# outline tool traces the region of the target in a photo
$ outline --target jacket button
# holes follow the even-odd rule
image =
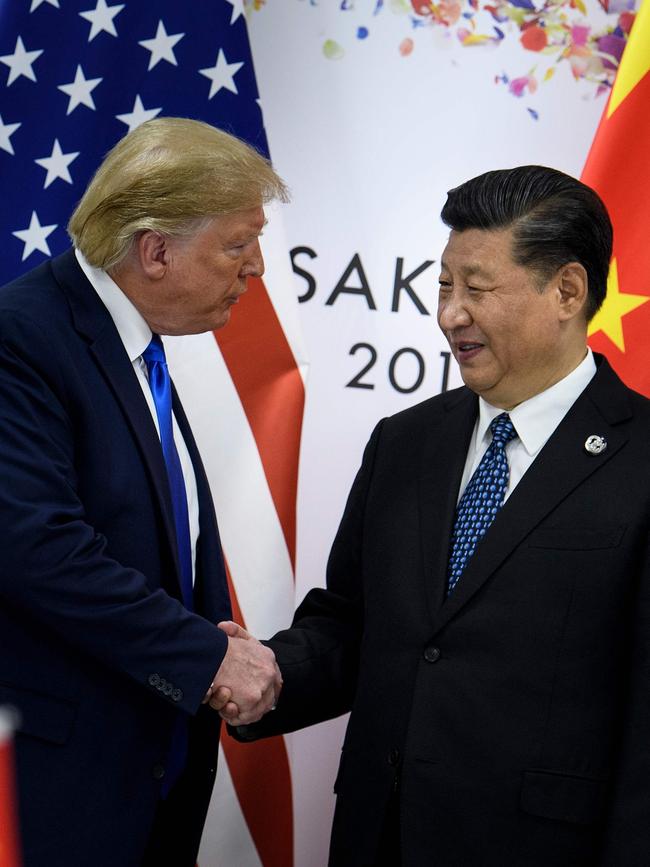
[[[173,685],[166,681],[162,689],[164,695],[168,697],[172,695],[173,689]]]
[[[159,780],[163,779],[165,775],[165,769],[163,765],[159,764],[155,764],[152,769],[152,775],[154,779]]]
[[[157,673],[153,673],[149,675],[148,680],[149,685],[155,688],[159,687],[160,681],[160,677]]]
[[[393,748],[389,753],[388,760],[389,765],[394,766],[398,765],[400,760],[400,752],[397,748]]]
[[[182,700],[183,696],[183,691],[179,688],[175,688],[172,693],[171,697],[174,702],[178,702]]]
[[[433,663],[438,661],[441,655],[439,648],[431,646],[425,648],[423,655],[425,660],[430,663]]]

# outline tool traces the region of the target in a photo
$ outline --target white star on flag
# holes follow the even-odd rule
[[[11,233],[25,244],[22,257],[23,262],[33,251],[38,250],[47,255],[51,255],[49,246],[46,239],[53,231],[57,228],[58,224],[42,226],[37,215],[36,211],[32,211],[31,221],[29,227],[23,230],[14,231]]]
[[[34,160],[36,163],[47,170],[47,173],[43,188],[47,188],[55,179],[60,178],[72,184],[72,179],[68,168],[71,163],[78,157],[80,152],[72,152],[65,154],[62,151],[58,139],[55,138],[51,156]]]
[[[14,53],[9,55],[0,56],[0,61],[9,67],[10,71],[8,77],[7,86],[11,85],[18,77],[22,75],[33,81],[37,80],[34,72],[32,68],[32,64],[43,52],[43,50],[26,51],[22,38],[18,35]]]
[[[228,63],[222,49],[219,49],[217,60],[214,67],[200,69],[199,73],[211,80],[211,86],[208,98],[210,99],[223,88],[228,90],[235,94],[239,94],[237,88],[233,80],[234,76],[244,64],[244,62]]]
[[[116,37],[117,33],[113,19],[123,10],[125,4],[120,4],[112,6],[107,6],[105,0],[97,0],[97,4],[95,10],[87,10],[78,14],[91,23],[91,28],[88,41],[92,41],[100,32],[104,31]]]
[[[34,11],[44,2],[46,2],[55,7],[60,8],[59,4],[59,0],[32,0],[30,11],[31,14]]]
[[[137,95],[134,102],[134,106],[132,112],[119,115],[116,115],[116,118],[127,125],[130,132],[145,122],[156,117],[162,109],[161,107],[150,109],[145,109],[139,95]]]
[[[103,80],[102,78],[90,79],[85,78],[81,65],[78,64],[74,82],[58,86],[58,89],[69,96],[69,102],[66,114],[69,115],[77,106],[82,104],[93,110],[97,110],[92,95],[92,90]]]
[[[243,15],[244,11],[243,0],[225,0],[233,7],[232,10],[230,22],[231,25],[237,21],[239,17]]]
[[[15,153],[10,139],[11,135],[21,126],[21,123],[9,124],[4,123],[1,114],[0,116],[0,149],[1,149],[13,155]]]
[[[185,34],[184,33],[172,34],[167,34],[163,21],[159,20],[156,34],[154,38],[142,40],[137,43],[146,49],[151,52],[148,69],[149,72],[159,61],[165,60],[176,66],[178,65],[173,49],[176,44]]]

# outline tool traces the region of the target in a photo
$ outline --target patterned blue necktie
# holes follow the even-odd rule
[[[161,339],[158,335],[154,334],[150,343],[143,353],[143,357],[147,365],[150,389],[152,393],[159,425],[162,449],[168,477],[175,525],[182,598],[186,608],[193,611],[192,568],[192,559],[187,498],[184,480],[180,461],[173,437],[171,382]]]
[[[451,542],[451,554],[448,567],[448,593],[452,592],[459,580],[469,560],[474,553],[479,542],[485,534],[503,503],[509,479],[509,467],[505,450],[506,444],[518,435],[507,413],[502,413],[491,422],[492,441],[471,478],[458,504]]]

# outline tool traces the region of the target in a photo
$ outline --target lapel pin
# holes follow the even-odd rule
[[[591,455],[598,455],[604,452],[607,447],[607,442],[605,438],[599,435],[594,435],[589,436],[586,440],[584,446],[586,452]]]

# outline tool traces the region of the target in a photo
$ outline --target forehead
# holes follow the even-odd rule
[[[215,216],[202,221],[197,232],[189,237],[188,242],[189,246],[207,249],[213,247],[217,248],[226,244],[246,242],[260,235],[266,222],[263,208],[260,206],[228,214]]]
[[[479,229],[468,229],[460,232],[452,230],[441,258],[441,263],[443,270],[458,272],[464,276],[475,274],[495,275],[507,268],[517,268],[512,256],[512,229],[485,230]]]
[[[224,235],[231,234],[255,235],[260,233],[266,221],[263,207],[260,205],[247,209],[234,212],[230,214],[220,215],[213,218],[211,224],[213,231]]]

